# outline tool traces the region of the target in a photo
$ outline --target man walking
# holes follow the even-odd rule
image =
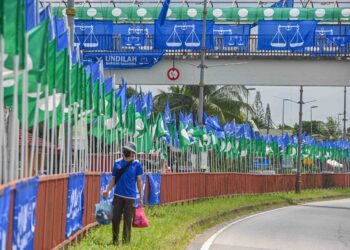
[[[142,205],[142,180],[143,170],[140,161],[134,159],[136,154],[136,147],[134,143],[128,142],[122,149],[123,157],[114,163],[114,167],[112,173],[112,178],[107,188],[103,193],[103,197],[107,198],[110,190],[114,187],[113,212],[112,228],[113,236],[113,244],[119,244],[119,228],[122,215],[123,215],[123,230],[122,243],[129,243],[131,238],[131,228],[133,216],[135,208],[134,204],[137,197],[136,183],[140,195],[139,200],[139,204]]]

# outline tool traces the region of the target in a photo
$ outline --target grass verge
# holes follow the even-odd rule
[[[295,204],[302,202],[332,199],[348,196],[350,198],[350,189],[330,189],[326,190],[314,190],[306,191],[298,195],[294,193],[278,193],[258,195],[246,195],[230,197],[225,197],[210,199],[187,203],[180,205],[168,205],[144,208],[151,225],[149,228],[132,230],[132,240],[129,245],[117,247],[120,249],[185,249],[191,239],[203,230],[226,220],[267,209]],[[76,245],[71,248],[75,249],[97,249],[116,249],[110,243],[112,238],[111,225],[100,226],[92,230]]]

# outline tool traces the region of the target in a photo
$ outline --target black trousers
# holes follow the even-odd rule
[[[130,199],[117,196],[114,196],[113,203],[113,218],[112,223],[113,241],[114,245],[119,243],[119,232],[120,224],[122,216],[123,214],[123,230],[122,243],[129,243],[131,238],[131,229],[135,208],[135,201],[134,199]]]

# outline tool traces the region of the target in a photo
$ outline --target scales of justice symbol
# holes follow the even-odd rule
[[[279,48],[283,48],[287,47],[288,44],[285,37],[281,32],[284,28],[285,31],[291,31],[293,28],[295,31],[291,39],[289,42],[289,46],[292,48],[303,46],[304,42],[304,40],[300,32],[300,26],[298,25],[278,25],[277,31],[272,40],[270,44],[272,48],[273,47]]]
[[[148,28],[143,28],[139,26],[128,27],[128,33],[127,35],[128,37],[125,45],[128,46],[133,46],[138,47],[142,46],[144,36],[146,37],[149,35],[149,31]],[[148,38],[147,40],[146,38],[146,43],[147,43]],[[152,45],[150,44],[148,45],[150,46]],[[146,44],[147,47],[148,44]]]
[[[228,46],[243,46],[245,45],[243,40],[242,37],[242,36],[233,35],[233,33],[232,29],[225,29],[222,27],[218,28],[220,29],[213,30],[214,33],[215,31],[217,35],[221,36],[225,36],[227,34],[229,37],[229,41],[227,42]],[[236,34],[238,32],[237,30]]]
[[[88,26],[82,25],[76,25],[75,27],[76,29],[80,29],[81,31],[90,30],[83,42],[83,46],[89,48],[93,48],[98,47],[99,43],[94,33],[94,26],[92,25],[86,25]],[[75,36],[76,40],[74,43],[75,46],[77,46],[81,44],[81,40],[79,38],[76,34],[76,32],[75,31]]]
[[[316,31],[316,32],[319,37],[319,38],[317,41],[318,48],[319,47],[334,46],[341,47],[345,47],[346,45],[346,41],[344,36],[334,36],[333,38],[334,32],[333,34],[333,29],[326,29],[322,27],[321,29],[317,30]],[[332,38],[328,37],[326,36],[332,36]]]
[[[189,25],[185,24],[179,25],[174,25],[173,31],[172,32],[168,39],[167,38],[166,45],[169,47],[179,47],[183,45],[183,42],[185,46],[190,47],[196,47],[200,46],[200,41],[196,33],[195,32],[195,24]],[[178,31],[185,31],[187,30],[191,30],[191,31],[187,37],[184,42],[180,37],[178,33]]]

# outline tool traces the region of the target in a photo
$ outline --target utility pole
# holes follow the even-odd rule
[[[344,106],[343,121],[343,140],[346,140],[346,120],[347,122],[346,115],[346,85],[344,88]]]
[[[298,148],[297,163],[296,182],[295,191],[296,193],[300,193],[301,191],[301,149],[302,137],[301,139],[302,131],[302,114],[303,96],[303,86],[300,86],[300,91],[299,110],[299,119],[298,138]]]
[[[200,68],[200,72],[199,93],[199,102],[198,117],[198,121],[201,128],[203,125],[203,116],[204,96],[204,77],[205,69],[207,66],[205,65],[206,47],[206,26],[207,6],[207,0],[204,0],[203,14],[202,17],[203,22],[202,27],[202,36],[201,57],[201,62],[199,66]]]
[[[74,6],[74,0],[68,0],[67,5],[67,7],[66,11],[68,23],[69,31],[69,42],[71,51],[69,52],[73,53],[74,47],[74,17],[76,12]]]

